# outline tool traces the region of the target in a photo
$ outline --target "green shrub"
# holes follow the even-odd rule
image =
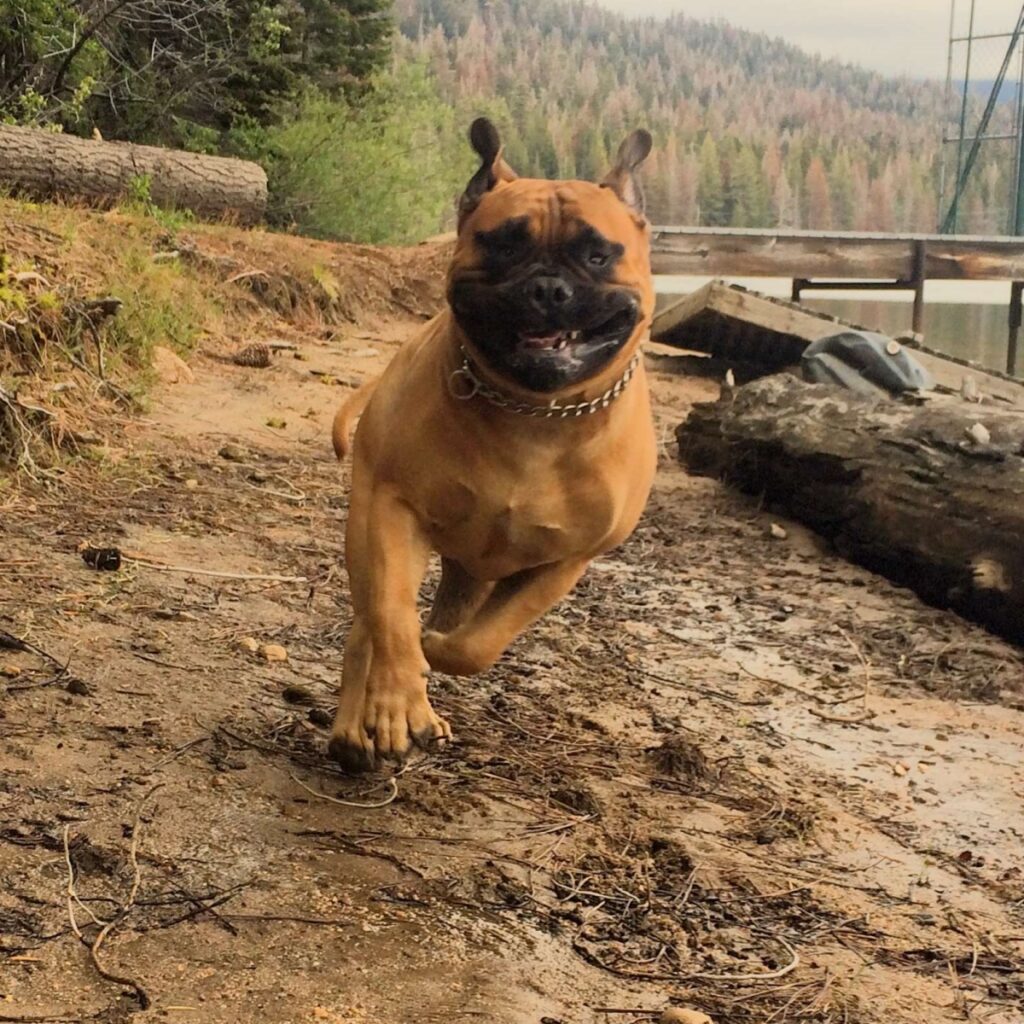
[[[359,98],[358,105],[313,91],[305,93],[269,128],[258,132],[251,125],[240,145],[268,168],[272,197],[271,220],[308,235],[346,241],[395,244],[418,241],[450,225],[456,198],[474,168],[473,158],[465,139],[465,126],[455,110],[441,100],[432,80],[422,65],[408,64],[377,79],[372,90]]]

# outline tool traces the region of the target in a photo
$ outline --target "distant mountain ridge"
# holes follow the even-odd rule
[[[605,167],[620,137],[640,123],[652,128],[659,145],[645,173],[652,219],[664,223],[886,230],[934,230],[938,217],[937,200],[945,83],[897,79],[809,54],[784,41],[717,22],[700,22],[678,14],[667,19],[629,18],[580,0],[396,0],[400,58],[427,62],[445,99],[463,109],[487,110],[507,126],[509,159],[528,174],[594,177]],[[968,230],[995,231],[1005,216],[1011,162],[987,157],[982,173],[966,199]]]

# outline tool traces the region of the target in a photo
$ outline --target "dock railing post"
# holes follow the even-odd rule
[[[927,251],[926,243],[921,240],[915,240],[913,244],[913,265],[912,282],[914,290],[914,297],[912,321],[912,330],[917,335],[924,335],[926,265]]]
[[[1020,329],[1024,320],[1024,282],[1014,281],[1011,285],[1011,297],[1009,313],[1009,332],[1007,352],[1007,373],[1012,376],[1016,376],[1018,345]]]

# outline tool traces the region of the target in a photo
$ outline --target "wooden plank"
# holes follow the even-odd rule
[[[656,229],[652,239],[652,264],[655,274],[693,276],[762,276],[799,278],[884,280],[911,279],[914,269],[914,244],[925,243],[924,275],[929,280],[1003,280],[1024,279],[1024,239],[959,236],[753,231],[706,229]]]

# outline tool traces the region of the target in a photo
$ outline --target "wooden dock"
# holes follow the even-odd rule
[[[913,331],[925,335],[924,285],[927,280],[1009,281],[1012,285],[1008,320],[1007,373],[1017,373],[1018,340],[1024,312],[1024,237],[1002,237],[800,231],[781,229],[742,229],[695,227],[655,227],[652,238],[652,263],[655,274],[718,277],[780,277],[793,279],[792,298],[797,302],[805,291],[856,290],[904,290],[914,294]]]
[[[655,316],[650,337],[660,344],[690,352],[702,353],[749,378],[797,366],[808,345],[845,330],[865,330],[854,323],[715,279],[689,295],[679,298]],[[1024,410],[1024,382],[926,348],[915,342],[908,343],[914,357],[930,374],[939,389],[958,394],[965,377],[972,377],[980,396]]]

